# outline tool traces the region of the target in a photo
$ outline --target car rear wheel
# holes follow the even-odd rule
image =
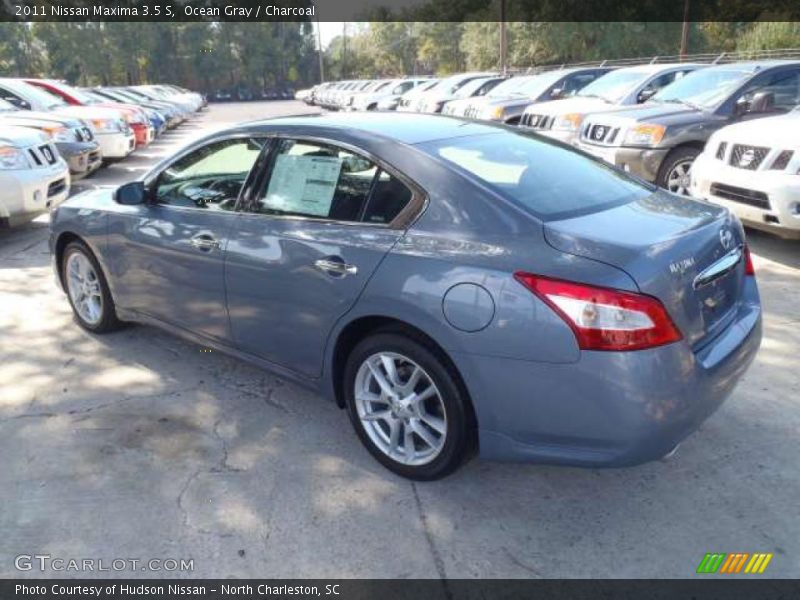
[[[662,165],[656,183],[661,187],[673,193],[686,196],[690,195],[689,193],[691,169],[692,164],[700,153],[699,149],[687,147],[676,149],[669,154]]]
[[[113,301],[104,275],[95,257],[83,242],[74,241],[67,245],[62,259],[62,277],[73,312],[79,324],[85,329],[94,333],[104,333],[118,329],[122,324],[117,318]]]
[[[383,465],[399,475],[416,480],[434,480],[445,476],[460,466],[469,455],[471,446],[469,432],[466,401],[449,369],[429,348],[403,335],[390,333],[372,335],[359,343],[348,358],[344,376],[345,394],[349,416],[360,439],[372,455]]]

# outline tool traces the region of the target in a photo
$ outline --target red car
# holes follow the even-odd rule
[[[59,97],[71,105],[87,106],[93,105],[116,109],[123,113],[128,123],[134,132],[137,148],[147,146],[155,137],[155,130],[150,124],[146,114],[140,107],[135,105],[115,102],[101,102],[85,94],[81,91],[67,84],[55,80],[35,79],[25,79],[24,81]]]

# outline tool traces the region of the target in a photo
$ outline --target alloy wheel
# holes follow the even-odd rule
[[[97,273],[88,258],[82,252],[74,252],[68,258],[66,268],[68,292],[74,307],[80,318],[90,325],[95,325],[100,322],[103,316],[103,300],[100,282]]]
[[[669,172],[667,179],[667,190],[673,193],[688,196],[689,194],[691,167],[694,160],[684,160],[676,163]]]
[[[444,403],[440,392],[431,377],[423,368],[407,357],[393,352],[380,352],[370,356],[362,362],[356,374],[354,396],[357,413],[363,427],[373,444],[384,454],[391,459],[405,465],[416,466],[428,464],[438,456],[444,446],[447,435],[447,418]]]

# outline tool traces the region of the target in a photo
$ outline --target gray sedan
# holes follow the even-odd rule
[[[673,196],[560,143],[518,129],[435,116],[354,113],[276,119],[242,125],[197,141],[143,177],[114,191],[99,189],[73,197],[53,213],[51,244],[57,276],[82,327],[97,334],[112,331],[123,321],[149,323],[313,387],[347,410],[360,440],[383,465],[406,477],[431,480],[448,474],[476,452],[488,458],[590,466],[630,465],[663,457],[715,410],[729,394],[757,352],[761,337],[761,308],[741,224],[725,209]]]

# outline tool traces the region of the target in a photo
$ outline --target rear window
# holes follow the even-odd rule
[[[546,221],[569,218],[605,209],[651,195],[654,188],[577,151],[562,146],[558,143],[540,139],[521,132],[500,132],[496,133],[439,140],[420,145],[429,153],[440,158],[457,169],[475,177],[490,188]]]

